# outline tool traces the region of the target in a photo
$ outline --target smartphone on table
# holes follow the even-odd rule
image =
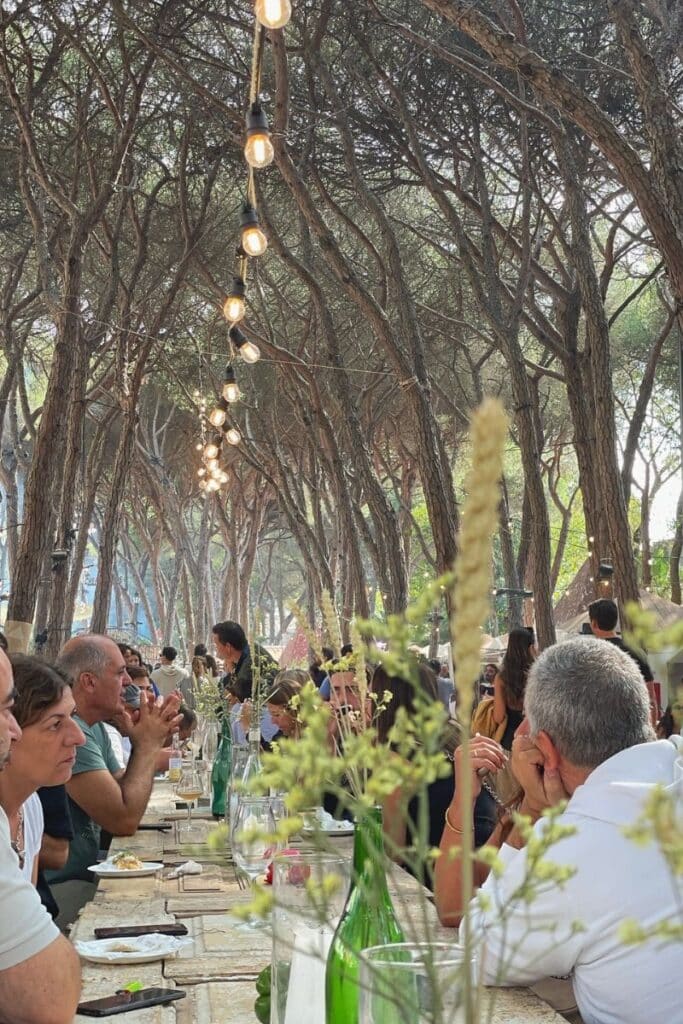
[[[133,992],[119,992],[111,996],[80,1003],[76,1012],[85,1016],[100,1017],[123,1013],[157,1005],[162,1005],[186,997],[186,992],[179,989],[148,988]]]

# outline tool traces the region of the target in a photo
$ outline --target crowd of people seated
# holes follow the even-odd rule
[[[396,789],[383,806],[387,850],[432,889],[441,921],[456,928],[462,919],[460,847],[465,821],[472,820],[475,845],[498,851],[499,865],[491,872],[489,856],[475,863],[475,884],[487,898],[469,907],[470,926],[485,945],[484,974],[487,984],[526,984],[549,975],[570,975],[585,1024],[635,1024],[646,1019],[676,1020],[681,941],[626,944],[618,930],[625,917],[651,929],[676,914],[668,865],[657,843],[637,845],[624,835],[658,785],[677,795],[679,813],[683,780],[679,746],[681,694],[674,694],[654,736],[645,659],[614,641],[610,607],[591,607],[592,635],[550,647],[539,656],[530,629],[512,630],[503,662],[488,674],[492,692],[474,706],[468,761],[464,761],[448,672],[423,660],[417,668],[417,684],[378,665],[367,674],[368,691],[376,697],[377,740],[392,757],[411,757],[391,746],[396,716],[414,714],[417,700],[443,706],[442,754],[446,768],[421,796]],[[69,639],[52,666],[33,656],[0,653],[0,1011],[0,1019],[23,1024],[61,1024],[72,1019],[80,989],[80,971],[74,951],[62,934],[95,889],[89,867],[98,861],[106,835],[131,835],[136,829],[148,803],[154,774],[168,766],[171,734],[190,735],[197,719],[190,706],[193,680],[219,671],[205,648],[197,648],[189,674],[175,669],[175,649],[163,648],[160,670],[150,672],[137,652],[98,634]],[[295,699],[312,680],[337,715],[363,713],[353,681],[337,679],[332,656],[310,668],[280,671],[264,648],[251,648],[239,624],[225,621],[213,627],[215,646],[225,670],[220,683],[225,712],[244,741],[249,725],[254,669],[267,690],[262,722],[270,731],[264,742],[296,742],[302,731]],[[567,804],[557,820],[573,828],[552,847],[551,861],[571,869],[561,883],[541,884],[530,901],[525,896],[530,834],[519,825],[517,811],[527,816],[540,843],[550,823],[544,812],[562,800]],[[464,806],[462,773],[471,775],[472,804]],[[58,983],[62,999],[57,1010],[49,998]],[[424,849],[422,864],[403,854]],[[428,833],[418,839],[418,818]]]

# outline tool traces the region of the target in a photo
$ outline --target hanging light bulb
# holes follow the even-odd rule
[[[209,474],[212,479],[220,480],[221,475],[223,471],[218,464],[211,469]]]
[[[200,467],[197,471],[197,475],[201,478],[205,476],[206,474],[206,470],[204,467]]]
[[[208,472],[212,474],[219,466],[218,460],[215,458],[206,461],[205,465]]]
[[[201,441],[199,442],[197,442],[196,447],[195,445],[197,451],[201,451],[203,447],[203,445]]]
[[[199,486],[201,491],[205,493],[207,488],[207,481],[203,479],[202,478],[199,482]]]
[[[213,442],[210,442],[205,446],[204,451],[204,455],[206,459],[211,460],[215,459],[218,455],[219,451],[218,445]]]
[[[265,253],[268,243],[266,235],[260,226],[257,210],[249,203],[245,203],[240,218],[240,223],[242,227],[241,242],[242,247],[249,257],[258,257]]]
[[[236,382],[235,374],[232,365],[228,364],[225,376],[222,393],[223,400],[227,403],[233,403],[238,401],[240,397],[240,392]]]
[[[238,445],[241,441],[241,434],[237,428],[232,427],[228,429],[225,433],[226,439],[230,445]]]
[[[246,116],[246,141],[244,149],[245,159],[250,166],[256,169],[261,169],[271,164],[274,158],[274,151],[268,128],[268,121],[259,101],[255,101]]]
[[[245,312],[245,283],[242,278],[234,277],[232,289],[226,298],[223,305],[223,313],[226,319],[231,323],[236,322],[244,318]]]
[[[229,476],[225,470],[221,470],[216,478],[220,484],[225,484],[228,482]]]
[[[227,403],[224,398],[220,398],[215,408],[211,412],[209,416],[209,420],[213,426],[219,428],[225,423],[227,408]]]
[[[220,487],[220,483],[216,480],[212,478],[212,479],[208,480],[206,484],[206,490],[209,492],[214,492],[218,491]]]
[[[269,29],[278,29],[284,27],[289,21],[291,17],[291,4],[290,0],[256,0],[255,5],[255,15],[260,24]]]
[[[244,333],[236,326],[232,326],[229,332],[229,336],[234,345],[237,349],[239,354],[244,361],[252,364],[257,362],[261,356],[261,352],[257,345],[249,341]]]

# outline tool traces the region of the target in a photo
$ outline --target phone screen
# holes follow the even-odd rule
[[[164,1004],[182,998],[186,995],[185,991],[177,989],[148,988],[132,993],[125,992],[79,1004],[76,1012],[87,1016],[102,1017],[112,1014],[123,1013],[145,1007]]]

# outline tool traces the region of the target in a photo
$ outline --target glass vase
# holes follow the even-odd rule
[[[226,802],[226,822],[234,821],[239,803],[240,792],[239,788],[248,757],[248,748],[244,745],[235,744],[233,737],[232,758],[231,770],[228,787],[228,794]]]
[[[255,727],[249,730],[248,737],[249,741],[247,757],[239,779],[231,792],[231,803],[229,808],[230,822],[230,839],[233,839],[233,823],[239,810],[241,796],[246,795],[255,795],[249,784],[262,772],[261,757],[261,740],[260,727]]]
[[[342,853],[324,853],[318,850],[291,849],[277,854],[273,862],[273,899],[272,920],[273,944],[270,1024],[321,1024],[324,1018],[326,960],[331,942],[345,904],[350,884],[351,866],[348,856]]]
[[[341,919],[334,935],[328,956],[326,974],[326,1024],[359,1024],[359,953],[368,947],[404,942],[404,935],[395,913],[387,885],[386,868],[383,840],[381,808],[375,807],[357,822],[354,837],[353,863],[351,886]]]
[[[360,956],[360,1024],[466,1024],[466,980],[467,962],[464,949],[459,945],[442,943],[405,943],[367,948]]]

